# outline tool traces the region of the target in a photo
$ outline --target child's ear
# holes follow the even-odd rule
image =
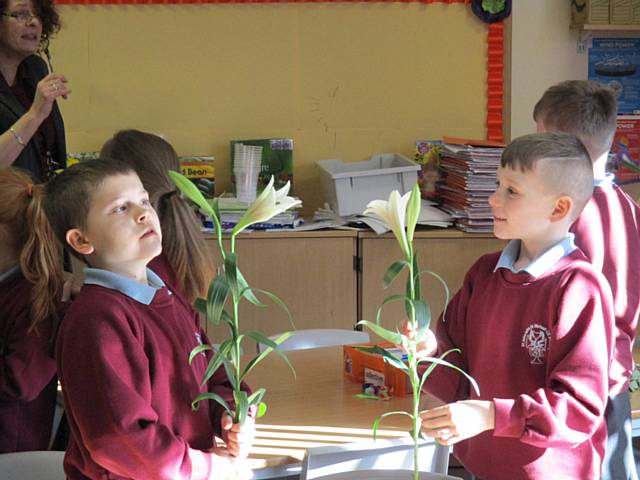
[[[82,232],[80,229],[75,228],[67,231],[65,237],[66,241],[75,251],[82,255],[90,255],[95,250],[92,244]]]
[[[564,195],[557,198],[555,206],[550,218],[552,222],[556,222],[565,219],[570,213],[573,207],[573,200],[568,196]]]

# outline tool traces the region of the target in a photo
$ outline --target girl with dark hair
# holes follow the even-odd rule
[[[151,202],[159,216],[163,233],[162,246],[163,253],[149,264],[150,268],[155,271],[172,287],[182,293],[186,300],[191,303],[198,297],[206,297],[209,281],[213,278],[215,269],[201,231],[201,224],[190,205],[178,192],[174,183],[167,174],[168,170],[180,171],[177,154],[169,143],[157,135],[136,130],[121,130],[103,145],[100,154],[101,158],[112,158],[125,162],[135,169],[150,197]]]
[[[66,164],[66,150],[63,120],[55,100],[61,97],[66,98],[70,92],[65,76],[52,71],[51,64],[47,65],[36,53],[43,52],[49,59],[48,46],[50,39],[60,28],[60,20],[52,0],[0,0],[0,167],[16,166],[29,171],[37,182],[45,181]]]

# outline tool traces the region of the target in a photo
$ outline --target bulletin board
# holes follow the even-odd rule
[[[418,2],[196,2],[164,1],[160,3],[128,4],[128,0],[60,0],[63,29],[51,43],[54,68],[68,77],[72,95],[60,104],[65,119],[69,152],[97,150],[118,128],[136,128],[164,135],[182,155],[215,155],[217,194],[229,189],[229,140],[282,137],[294,138],[294,190],[304,201],[304,214],[311,214],[323,201],[316,161],[329,158],[358,161],[380,152],[399,152],[411,157],[416,140],[440,138],[444,135],[502,140],[502,24],[486,25],[474,16],[465,0]]]

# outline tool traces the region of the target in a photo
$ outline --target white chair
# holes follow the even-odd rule
[[[65,452],[57,451],[32,451],[28,452],[21,452],[0,454],[0,477],[3,480],[24,480],[28,479],[49,480],[65,480],[66,478],[63,467],[63,461]]]
[[[413,471],[413,440],[408,436],[399,438],[311,448],[307,449],[302,465],[301,480],[328,479],[384,478],[388,479],[395,478],[410,479],[409,472]],[[436,443],[432,439],[420,440],[419,461],[420,471],[426,475],[420,478],[434,479],[456,478],[447,476],[449,457],[449,447],[444,447]]]
[[[367,343],[370,339],[369,334],[361,331],[342,329],[304,329],[302,330],[295,330],[290,337],[280,344],[280,349],[284,351],[300,350],[332,346],[337,346],[351,344]],[[267,347],[262,344],[257,344],[258,352],[264,351]],[[271,340],[277,339],[281,334],[269,336]]]

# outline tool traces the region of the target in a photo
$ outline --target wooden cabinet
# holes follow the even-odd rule
[[[404,288],[406,275],[401,275],[389,289],[383,289],[383,275],[390,264],[402,257],[396,239],[390,234],[379,236],[372,232],[338,231],[312,232],[257,232],[241,235],[237,241],[239,266],[250,286],[272,292],[283,300],[292,313],[296,328],[335,328],[352,329],[359,319],[375,320],[376,311],[383,299],[392,293],[401,293]],[[472,235],[453,230],[416,231],[414,243],[417,249],[422,270],[432,270],[444,278],[452,294],[461,286],[465,273],[477,258],[483,254],[501,249],[505,243],[489,235]],[[278,306],[264,296],[267,307],[260,308],[243,301],[240,311],[243,331],[257,330],[269,336],[290,329],[286,314]],[[431,307],[434,318],[441,313],[445,302],[445,293],[439,282],[426,274],[423,278],[423,295]],[[402,303],[385,306],[382,324],[389,328],[405,317]],[[226,327],[208,325],[207,331],[212,342],[217,343],[228,336]],[[207,241],[214,254],[219,258],[217,246],[212,236]]]
[[[414,238],[414,246],[417,252],[421,270],[430,270],[438,274],[445,280],[452,296],[462,285],[465,274],[478,257],[486,253],[501,250],[506,242],[495,238],[492,234],[468,234],[454,230],[417,231]],[[386,270],[393,262],[403,258],[395,237],[390,234],[379,236],[371,232],[362,232],[359,236],[359,253],[361,260],[361,267],[359,277],[360,318],[375,321],[377,310],[385,298],[392,294],[403,293],[406,283],[406,275],[404,271],[387,290],[383,288],[383,277]],[[423,274],[422,279],[422,291],[424,299],[430,305],[433,318],[437,318],[442,311],[446,301],[445,291],[440,282],[428,274]],[[395,302],[384,306],[381,324],[387,328],[393,328],[398,322],[406,317],[403,302]]]
[[[290,232],[254,232],[240,235],[237,240],[239,267],[251,287],[267,290],[277,295],[288,307],[292,315],[297,329],[316,328],[337,328],[352,329],[357,319],[357,276],[354,267],[357,245],[357,232],[344,231]],[[257,307],[245,301],[240,306],[242,331],[257,330],[267,335],[275,334],[291,329],[286,313],[269,299],[257,294],[260,298],[265,300],[266,308]],[[208,327],[207,331],[212,342],[218,343],[217,339],[228,337],[227,327]],[[219,258],[217,242],[211,236],[207,241],[215,255]]]

